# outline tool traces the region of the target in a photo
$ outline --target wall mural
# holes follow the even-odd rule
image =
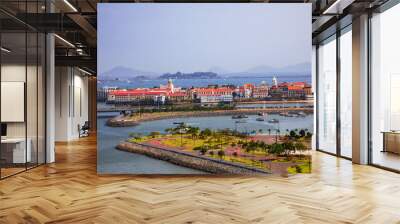
[[[98,8],[98,131],[98,174],[193,174],[288,175],[311,172],[311,141],[313,133],[313,104],[314,96],[311,77],[311,4],[121,4],[103,3]]]

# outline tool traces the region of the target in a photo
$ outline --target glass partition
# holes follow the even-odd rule
[[[324,151],[331,153],[336,153],[336,83],[336,36],[333,36],[319,45],[318,50],[318,119],[318,149]]]
[[[348,158],[352,158],[352,37],[351,26],[342,31],[340,38],[340,98],[340,149],[341,155]]]
[[[26,106],[27,120],[27,151],[30,151],[30,161],[28,161],[27,166],[29,168],[37,165],[37,159],[38,155],[37,151],[38,141],[37,135],[38,129],[38,115],[37,106],[38,90],[37,86],[38,82],[38,65],[37,67],[38,59],[38,51],[37,47],[38,43],[38,37],[37,33],[33,32],[29,32],[27,35],[27,75],[26,100],[27,108]]]
[[[46,82],[45,74],[46,56],[45,47],[46,43],[45,34],[41,33],[38,33],[38,53],[37,76],[37,117],[37,161],[39,165],[45,163],[46,155],[45,146],[46,148],[45,141],[45,129],[46,119],[45,108],[46,90],[45,92],[46,87],[45,80]]]
[[[13,19],[7,15],[0,13],[0,45],[1,49],[0,66],[0,83],[1,96],[0,99],[1,142],[0,147],[0,178],[4,178],[36,166],[45,163],[45,62],[46,55],[45,52],[45,35],[24,23]],[[19,13],[29,12],[34,13],[43,11],[43,1],[36,1],[27,3],[21,1],[17,5],[13,3],[5,4],[3,1],[0,6],[5,6],[16,9]],[[11,30],[3,20],[14,23]]]
[[[27,136],[26,113],[25,106],[27,71],[26,60],[27,56],[26,47],[26,32],[18,33],[1,33],[1,40],[2,53],[1,60],[1,105],[1,125],[2,129],[1,138],[1,153],[2,169],[1,171],[2,177],[8,176],[22,171],[26,169],[26,162],[30,162],[31,150],[27,150]]]
[[[370,112],[372,149],[371,159],[373,164],[396,170],[400,170],[400,101],[398,97],[400,94],[400,65],[399,61],[400,43],[400,32],[398,32],[400,17],[400,5],[397,5],[384,12],[373,16],[371,20],[372,44],[372,63],[371,86],[371,114]]]

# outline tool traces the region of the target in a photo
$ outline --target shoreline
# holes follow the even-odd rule
[[[243,101],[235,101],[232,103],[241,105],[262,104],[267,104],[265,105],[272,104],[281,104],[283,105],[289,103],[300,103],[312,105],[314,104],[314,100],[312,99],[308,99],[304,100],[267,100]],[[179,102],[173,105],[178,107],[180,106],[195,105],[200,105],[200,103],[195,103]],[[98,111],[103,112],[114,111],[112,110],[118,109],[118,106],[114,106],[114,108],[108,108],[106,107],[98,108]],[[140,108],[137,106],[123,107],[123,106],[119,109],[123,108],[122,109],[130,110]],[[144,108],[152,108],[155,106],[153,105],[145,105],[141,107]],[[104,104],[106,104],[107,105],[108,104],[104,102]]]
[[[127,142],[122,142],[116,146],[116,149],[128,152],[135,153],[147,156],[153,158],[169,162],[173,164],[190,168],[207,172],[208,173],[227,175],[262,175],[271,175],[271,173],[260,169],[247,167],[245,166],[215,159],[198,156],[183,152],[178,152],[171,150],[161,148],[147,145],[143,144]]]
[[[187,111],[169,112],[165,112],[145,113],[140,116],[136,116],[132,117],[120,115],[116,117],[111,118],[107,120],[106,125],[112,127],[127,127],[139,125],[142,122],[158,120],[175,118],[188,117],[198,117],[217,116],[221,116],[241,114],[248,114],[252,115],[256,114],[260,112],[279,112],[286,111],[284,112],[293,111],[300,111],[308,113],[313,113],[314,108],[301,108],[293,107],[291,108],[256,108],[240,109],[226,110],[204,111]]]
[[[267,100],[249,101],[237,101],[234,103],[239,104],[274,104],[279,104],[296,103],[313,104],[314,102],[314,100],[312,99],[308,100]]]

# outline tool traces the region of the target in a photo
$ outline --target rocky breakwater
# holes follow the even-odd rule
[[[121,142],[116,148],[120,150],[144,155],[154,158],[166,161],[177,165],[199,170],[204,171],[210,173],[226,175],[266,175],[270,174],[270,173],[260,169],[247,167],[242,165],[220,160],[207,157],[199,156],[184,152],[179,152],[165,148],[156,147],[144,144],[135,143],[127,142]]]
[[[127,117],[122,115],[119,115],[119,116],[111,118],[107,120],[106,125],[112,127],[125,127],[134,126],[140,124],[140,122],[135,119],[127,119]]]

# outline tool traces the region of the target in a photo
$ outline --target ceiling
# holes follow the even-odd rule
[[[336,31],[336,27],[345,26],[351,23],[351,17],[367,10],[372,9],[384,3],[387,0],[252,0],[248,1],[240,0],[221,1],[217,0],[211,1],[192,0],[190,1],[168,0],[46,0],[1,0],[0,5],[0,14],[1,30],[6,33],[18,32],[27,29],[43,32],[54,32],[57,34],[56,41],[56,65],[78,66],[96,74],[97,40],[97,13],[96,11],[97,3],[122,3],[155,2],[159,3],[176,2],[191,2],[195,3],[206,2],[235,2],[240,3],[247,2],[260,3],[264,2],[273,3],[312,3],[313,42],[315,43],[327,37]],[[340,19],[341,23],[337,23]]]

